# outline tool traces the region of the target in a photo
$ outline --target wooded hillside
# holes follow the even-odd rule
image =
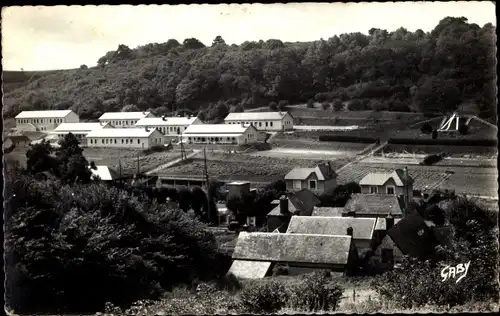
[[[397,111],[446,112],[455,110],[460,103],[472,103],[484,118],[496,116],[496,86],[495,27],[489,23],[482,27],[468,23],[466,18],[446,17],[429,34],[419,30],[410,33],[402,27],[394,32],[373,28],[367,34],[351,33],[307,43],[285,43],[275,39],[228,46],[220,36],[216,37],[209,48],[195,38],[186,39],[182,44],[172,39],[160,44],[150,44],[133,49],[123,45],[99,58],[97,67],[89,68],[84,65],[77,69],[31,76],[24,85],[4,91],[4,117],[12,117],[22,110],[43,109],[73,109],[84,119],[95,119],[106,111],[135,110],[152,110],[159,115],[175,110],[186,109],[197,112],[199,109],[206,120],[224,116],[230,108],[237,111],[262,106],[268,106],[270,102],[305,103],[311,99],[320,102],[345,102],[350,110],[386,110]]]

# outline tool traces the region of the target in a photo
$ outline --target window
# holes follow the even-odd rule
[[[117,139],[114,139],[114,144],[117,144]]]
[[[259,127],[262,127],[262,122],[259,122]]]
[[[137,139],[137,143],[140,144],[140,139]]]
[[[265,122],[265,126],[268,127],[268,122]]]
[[[125,139],[125,143],[128,144],[128,139]]]
[[[393,250],[391,249],[386,248],[382,249],[382,262],[385,263],[389,263],[393,261]]]
[[[396,194],[395,193],[395,189],[394,186],[387,186],[386,189],[386,193],[392,195]]]
[[[121,139],[121,143],[123,144],[124,143],[124,139]]]
[[[272,127],[273,126],[273,122],[270,122],[270,126]]]
[[[293,180],[293,188],[296,189],[301,189],[301,180]]]
[[[310,180],[309,183],[309,188],[313,190],[316,189],[317,186],[315,185],[317,185],[316,180]]]
[[[374,194],[378,193],[378,187],[376,186],[371,186],[370,189],[370,194]]]
[[[104,139],[101,140],[102,142],[103,145],[105,143],[104,140]]]
[[[130,139],[129,142],[131,144],[134,142],[132,141],[134,140]]]

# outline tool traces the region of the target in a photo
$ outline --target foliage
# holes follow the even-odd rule
[[[49,142],[44,140],[40,143],[32,145],[30,147],[26,153],[27,163],[27,171],[33,174],[36,174],[42,172],[49,171],[53,173],[58,173],[58,161],[52,154],[54,150],[52,146]]]
[[[268,106],[270,111],[276,111],[278,110],[278,106],[276,102],[272,101],[271,101]]]
[[[307,108],[314,108],[314,101],[313,99],[309,99],[307,102]]]
[[[90,312],[102,309],[106,300],[118,304],[127,304],[142,298],[156,298],[161,291],[181,282],[189,282],[194,276],[204,278],[223,273],[215,262],[217,257],[215,241],[210,233],[205,231],[205,226],[187,214],[155,203],[142,203],[126,192],[97,183],[90,184],[64,185],[58,181],[36,181],[28,176],[17,176],[16,180],[9,177],[8,195],[13,196],[6,205],[5,218],[6,280],[6,297],[9,307],[20,313],[47,312],[52,313],[75,312]]]
[[[431,154],[426,156],[421,163],[421,164],[426,165],[432,165],[442,160],[444,158],[440,155],[433,155]]]
[[[191,208],[192,194],[190,190],[186,187],[182,187],[178,190],[177,195],[177,200],[179,204],[179,208],[185,212],[186,212]]]
[[[302,282],[295,285],[290,299],[292,307],[302,310],[311,311],[332,311],[336,310],[342,296],[343,289],[334,282],[330,277],[330,271],[317,271],[305,276]]]
[[[360,193],[361,189],[358,183],[354,182],[350,182],[343,185],[339,185],[332,190],[333,191],[323,193],[319,197],[322,207],[344,207],[347,202],[350,198],[351,194],[356,193]]]
[[[331,107],[331,104],[328,102],[323,102],[321,105],[324,111],[325,110],[326,110]]]
[[[246,311],[254,313],[274,313],[276,312],[286,305],[288,294],[284,285],[278,281],[273,280],[268,282],[256,282],[250,283],[244,287],[240,294],[240,299],[242,304]]]
[[[278,104],[278,109],[281,111],[286,111],[286,108],[288,104],[288,101],[284,100],[280,100]]]
[[[427,134],[428,134],[432,133],[433,129],[431,125],[427,123],[424,123],[421,127],[421,129],[420,129],[422,133]]]

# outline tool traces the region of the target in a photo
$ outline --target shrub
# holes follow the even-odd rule
[[[280,100],[278,104],[278,109],[281,111],[285,111],[288,104],[288,101],[284,100]]]
[[[428,123],[424,123],[421,127],[421,129],[420,129],[422,133],[426,134],[430,134],[434,131],[433,130],[432,126]]]
[[[256,313],[274,313],[284,307],[288,299],[288,295],[283,284],[277,281],[259,281],[250,283],[245,286],[240,294],[241,302],[246,311]]]
[[[335,311],[342,296],[343,290],[341,287],[334,283],[330,276],[330,271],[317,271],[305,276],[303,282],[298,283],[292,287],[292,294],[290,300],[292,307],[297,309],[309,311]]]
[[[276,264],[273,268],[272,276],[279,276],[288,275],[288,266],[283,264]]]
[[[331,104],[328,102],[323,102],[321,105],[323,109],[324,110],[328,110],[326,109],[330,108]]]
[[[269,110],[273,111],[277,111],[278,109],[278,104],[277,106],[276,102],[272,101],[269,104]]]
[[[426,165],[432,165],[442,160],[442,156],[440,155],[429,155],[425,157],[421,164]]]
[[[349,142],[368,143],[373,143],[377,141],[378,140],[377,138],[369,137],[352,136],[344,135],[320,135],[319,137],[319,141],[324,141],[329,142],[327,141],[334,142]]]
[[[332,106],[334,110],[334,111],[338,111],[342,110],[343,106],[344,106],[342,100],[338,99],[336,99],[332,102]]]
[[[462,122],[459,124],[458,131],[460,134],[464,135],[468,134],[469,126],[465,124]]]
[[[313,99],[309,99],[307,103],[307,108],[314,108],[314,101]]]

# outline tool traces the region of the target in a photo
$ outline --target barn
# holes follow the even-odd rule
[[[15,117],[16,123],[16,129],[26,131],[51,131],[55,129],[59,124],[64,123],[77,123],[80,121],[79,117],[76,113],[71,110],[46,110],[44,111],[23,111]]]
[[[99,128],[101,129],[96,129],[87,134],[86,138],[88,147],[98,147],[131,148],[148,149],[155,146],[164,146],[164,140],[163,135],[157,129],[137,128]]]
[[[141,119],[147,117],[156,117],[152,113],[148,112],[106,112],[98,119],[102,124],[109,123],[114,127],[125,128],[136,128],[135,124]]]
[[[146,127],[151,128],[155,128],[165,135],[167,139],[178,139],[181,135],[190,125],[195,124],[204,124],[199,118],[190,116],[184,117],[167,117],[163,116],[158,118],[154,117],[146,117],[139,120],[135,125],[137,127],[144,128]]]
[[[292,115],[287,112],[244,112],[240,113],[230,113],[224,120],[224,124],[238,125],[242,124],[254,126],[257,129],[263,131],[288,131],[293,130],[293,119]]]
[[[220,124],[192,124],[182,134],[182,141],[186,143],[193,144],[199,143],[204,144],[236,144],[240,145],[247,144],[255,144],[261,140],[261,136],[258,130],[254,127],[250,125],[243,126],[243,124],[238,125]]]

